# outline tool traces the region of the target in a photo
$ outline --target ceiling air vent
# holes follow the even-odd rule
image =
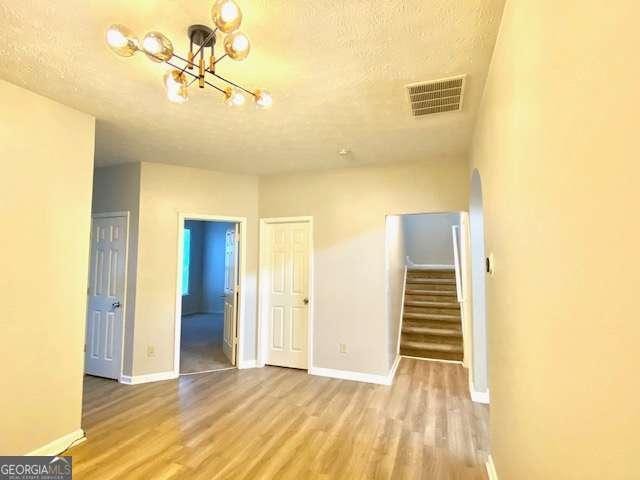
[[[462,108],[466,75],[464,75],[426,82],[415,83],[406,86],[409,96],[412,114],[415,117],[421,117],[432,114],[454,111],[460,111]]]

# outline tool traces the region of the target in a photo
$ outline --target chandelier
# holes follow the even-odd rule
[[[172,42],[160,32],[150,32],[145,35],[140,43],[137,37],[125,26],[116,24],[109,27],[106,34],[106,43],[117,54],[124,57],[130,57],[140,50],[153,62],[164,63],[173,68],[164,74],[163,80],[168,99],[172,102],[182,104],[189,99],[189,87],[197,82],[199,88],[211,87],[223,94],[228,105],[238,107],[245,103],[245,94],[252,96],[258,108],[269,108],[272,104],[272,98],[269,92],[260,89],[252,91],[216,73],[216,65],[226,57],[239,61],[244,60],[249,55],[250,45],[248,37],[238,30],[242,19],[242,12],[234,0],[217,0],[212,7],[211,16],[215,25],[214,29],[204,25],[193,25],[188,28],[189,52],[186,58],[175,53]],[[225,34],[223,44],[225,53],[217,58],[215,54],[216,36],[217,30]],[[222,88],[209,80],[215,80],[226,83],[226,87]]]

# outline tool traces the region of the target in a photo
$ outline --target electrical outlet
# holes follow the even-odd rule
[[[147,357],[155,357],[155,347],[152,345],[148,345],[147,348]]]
[[[347,345],[343,343],[340,343],[339,345],[340,353],[345,354],[347,353]]]

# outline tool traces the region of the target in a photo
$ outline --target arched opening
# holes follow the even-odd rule
[[[472,366],[471,379],[472,393],[477,393],[479,399],[484,399],[488,402],[489,387],[488,382],[487,328],[486,309],[486,291],[485,286],[486,264],[482,186],[480,174],[477,169],[473,171],[471,180],[469,214],[469,221],[471,252],[472,293],[473,316],[472,329]]]

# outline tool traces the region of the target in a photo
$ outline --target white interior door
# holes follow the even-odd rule
[[[93,217],[92,227],[89,280],[86,337],[85,344],[85,372],[92,375],[116,379],[120,378],[123,343],[123,323],[127,237],[127,216],[116,216],[112,217]]]
[[[225,236],[225,270],[224,301],[223,347],[223,351],[233,366],[236,364],[237,330],[237,323],[238,287],[237,283],[239,278],[238,271],[238,244],[239,234],[238,229],[239,227],[237,223],[232,229],[227,229]]]
[[[268,283],[267,297],[268,343],[266,364],[303,369],[308,369],[308,328],[309,306],[309,268],[310,222],[268,223],[265,250],[268,277],[265,279]]]

